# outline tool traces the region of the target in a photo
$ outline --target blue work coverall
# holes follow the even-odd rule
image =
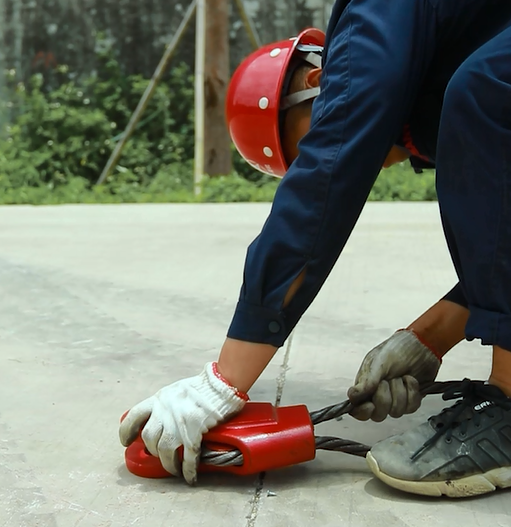
[[[495,344],[511,350],[511,2],[506,0],[338,0],[332,11],[323,58],[321,93],[313,104],[311,128],[300,144],[300,153],[279,186],[269,216],[261,232],[248,249],[240,297],[227,335],[234,339],[281,346],[318,293],[349,238],[390,149],[400,141],[404,127],[408,128],[421,155],[436,162],[438,198],[447,242],[460,282],[447,297],[468,307],[471,313],[466,329],[467,339],[480,338],[484,344]],[[287,307],[282,304],[290,285],[306,269],[304,281]]]

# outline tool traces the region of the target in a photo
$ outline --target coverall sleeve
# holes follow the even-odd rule
[[[373,184],[394,141],[402,130],[434,51],[435,11],[428,0],[351,0],[339,18],[331,20],[326,44],[320,96],[314,101],[311,128],[299,145],[299,155],[279,185],[270,214],[259,235],[248,248],[240,297],[227,336],[244,341],[269,344],[279,347],[283,344],[324,283],[347,241],[358,219]],[[303,283],[287,307],[282,306],[288,289],[303,269],[306,273]]]

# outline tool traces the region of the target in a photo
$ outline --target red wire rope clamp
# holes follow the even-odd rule
[[[226,472],[241,475],[249,475],[294,465],[315,459],[316,449],[313,424],[307,407],[303,405],[276,407],[270,403],[248,402],[242,411],[229,421],[219,425],[203,436],[202,449],[213,453],[237,451],[242,455],[239,465],[218,466],[204,463],[199,464],[199,473],[210,472]],[[159,459],[148,453],[140,435],[125,451],[125,462],[129,471],[138,476],[148,478],[163,478],[171,476],[163,467]]]

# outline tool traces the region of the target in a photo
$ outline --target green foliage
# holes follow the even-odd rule
[[[65,84],[55,91],[46,94],[42,92],[43,80],[42,75],[35,75],[28,87],[18,83],[9,103],[14,115],[13,123],[6,127],[6,140],[0,143],[0,173],[2,178],[8,178],[12,187],[45,185],[50,189],[66,182],[75,175],[91,179],[97,174],[104,159],[107,159],[110,151],[109,141],[111,126],[106,116],[99,109],[90,106],[90,99],[84,96],[83,92],[71,83]]]
[[[426,170],[420,174],[416,174],[407,162],[382,170],[369,196],[369,201],[435,201],[437,198],[435,184],[435,173],[431,170]]]
[[[27,87],[22,83],[14,84],[14,75],[10,75],[10,97],[5,105],[11,116],[11,124],[6,126],[0,145],[0,179],[8,179],[11,188],[43,185],[49,190],[68,183],[74,177],[83,178],[92,184],[96,181],[115,144],[119,139],[149,81],[138,76],[123,76],[116,61],[105,55],[95,75],[80,82],[71,79],[66,67],[59,68],[64,80],[55,90],[46,92],[42,74],[34,75]],[[184,162],[193,156],[193,82],[186,66],[175,67],[168,83],[159,85],[136,131],[135,136],[125,147],[118,171],[124,174],[123,181],[145,186],[166,166]],[[117,181],[119,174],[113,174],[111,181]]]
[[[85,178],[73,177],[66,184],[57,186],[50,191],[46,186],[24,186],[13,188],[5,178],[0,176],[0,204],[29,204],[40,205],[70,203],[95,203],[206,202],[272,202],[279,180],[272,179],[262,184],[253,183],[235,173],[228,176],[204,179],[200,196],[195,196],[193,190],[193,165],[189,162],[184,164],[174,164],[160,170],[148,185],[141,186],[134,179],[133,174],[129,172],[119,173],[109,184],[100,186],[91,186]],[[382,171],[370,195],[369,200],[376,201],[430,201],[436,199],[434,184],[434,174],[429,171],[419,175],[404,167],[396,167]]]
[[[159,85],[133,137],[127,144],[119,164],[103,186],[94,184],[149,82],[138,75],[126,76],[108,51],[98,52],[96,74],[81,80],[62,65],[52,73],[51,83],[41,74],[34,75],[27,85],[15,82],[15,71],[6,71],[7,88],[0,114],[6,114],[8,123],[0,131],[0,204],[116,203],[139,202],[216,202],[271,201],[280,180],[258,173],[244,162],[233,147],[234,174],[203,179],[201,195],[195,196],[193,186],[193,78],[185,65],[172,68],[165,82]],[[416,175],[406,163],[382,171],[370,195],[369,200],[436,200],[433,171]]]
[[[205,179],[203,186],[201,200],[207,202],[271,202],[273,198],[278,185],[278,180],[274,178],[258,185],[243,178],[236,174],[228,176],[223,176]]]
[[[277,179],[263,186],[258,186],[248,181],[236,174],[214,178],[207,178],[202,182],[200,195],[195,196],[191,185],[180,183],[182,177],[192,182],[192,171],[184,172],[181,166],[172,166],[167,171],[159,173],[149,185],[142,187],[136,185],[123,177],[108,185],[91,187],[85,178],[77,177],[72,178],[64,185],[59,186],[49,192],[47,188],[42,186],[34,187],[24,186],[13,189],[2,185],[4,181],[0,180],[0,204],[23,204],[44,205],[70,203],[188,203],[215,202],[272,202],[278,183]]]

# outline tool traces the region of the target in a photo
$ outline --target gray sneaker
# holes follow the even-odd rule
[[[480,381],[471,381],[466,379],[444,394],[443,400],[462,399],[419,426],[402,434],[391,437],[376,444],[367,455],[368,464],[375,475],[390,486],[411,493],[433,496],[463,497],[483,494],[501,488],[511,487],[511,400],[498,388]]]

